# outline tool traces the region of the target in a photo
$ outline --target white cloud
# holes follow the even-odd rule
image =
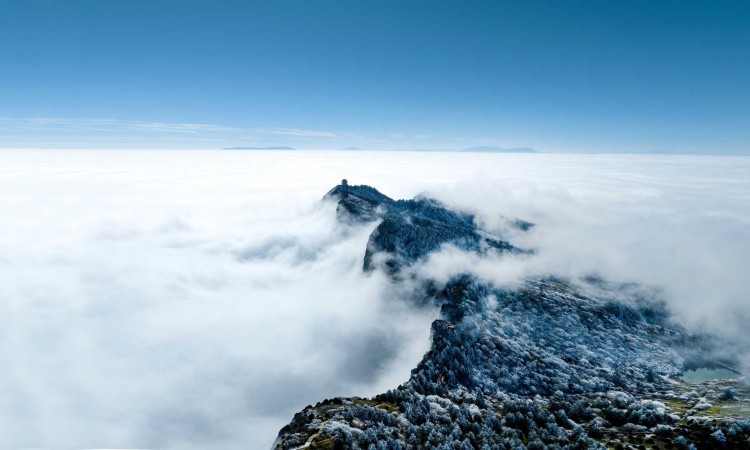
[[[0,226],[0,265],[5,276],[0,291],[0,357],[13,367],[0,374],[0,385],[6,400],[0,403],[0,444],[5,446],[140,447],[263,448],[270,445],[277,431],[303,405],[336,395],[374,394],[403,381],[426,348],[433,311],[412,312],[383,278],[361,273],[365,243],[371,227],[341,228],[330,205],[320,206],[318,200],[338,178],[291,177],[285,185],[280,169],[294,169],[266,154],[236,153],[68,152],[4,152],[0,180],[0,213],[7,218]]]
[[[414,311],[405,306],[404,293],[379,276],[364,276],[360,270],[367,236],[373,225],[350,229],[336,224],[331,206],[319,205],[318,199],[340,179],[371,184],[392,197],[405,198],[426,191],[449,203],[478,212],[489,227],[500,226],[499,216],[521,217],[539,224],[529,236],[514,236],[515,243],[539,248],[538,256],[525,259],[486,260],[444,251],[423,268],[438,277],[469,267],[489,279],[505,282],[546,271],[573,275],[595,270],[610,278],[659,284],[686,323],[731,329],[747,323],[748,285],[744,272],[750,257],[745,231],[750,221],[750,158],[734,158],[375,153],[305,153],[232,152],[0,151],[0,270],[0,359],[7,362],[0,376],[0,446],[267,448],[294,411],[329,396],[375,394],[404,381],[428,344],[429,324],[436,311]]]
[[[512,283],[528,276],[556,274],[574,277],[595,273],[614,281],[643,283],[660,289],[679,320],[691,329],[709,331],[742,344],[734,351],[744,353],[750,363],[750,336],[746,332],[750,315],[750,282],[745,275],[750,258],[750,241],[746,238],[750,223],[750,158],[715,157],[625,156],[567,156],[539,155],[533,165],[512,164],[495,171],[485,170],[482,174],[450,186],[436,188],[433,194],[453,205],[475,211],[490,228],[501,226],[500,215],[520,216],[537,224],[528,234],[513,234],[513,243],[538,250],[534,257],[478,258],[449,248],[434,257],[424,268],[430,275],[443,277],[468,269],[500,283]]]

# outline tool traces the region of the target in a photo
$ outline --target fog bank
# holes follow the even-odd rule
[[[538,224],[527,234],[512,234],[514,244],[539,250],[530,258],[481,259],[446,249],[425,262],[422,273],[440,278],[467,269],[499,283],[513,283],[526,276],[551,273],[573,276],[595,272],[615,281],[636,281],[659,287],[682,322],[745,340],[750,313],[746,268],[750,262],[750,158],[732,157],[376,153],[369,152],[51,151],[0,152],[0,263],[0,356],[7,367],[0,375],[0,446],[267,448],[294,412],[323,398],[342,395],[373,395],[404,382],[428,346],[429,326],[437,312],[408,308],[404,292],[377,274],[366,276],[360,271],[367,237],[376,224],[350,228],[336,223],[333,207],[318,200],[344,177],[354,184],[370,184],[393,198],[410,198],[423,192],[452,206],[474,212],[487,227],[502,233],[502,217],[518,217]]]

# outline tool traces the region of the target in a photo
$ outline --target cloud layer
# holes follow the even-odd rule
[[[502,226],[501,216],[523,218],[539,224],[528,236],[514,236],[519,244],[540,249],[536,257],[523,259],[477,259],[446,249],[423,265],[424,274],[442,277],[468,268],[498,282],[511,283],[524,276],[549,272],[576,275],[594,271],[614,280],[641,281],[661,288],[683,321],[691,326],[719,329],[741,337],[749,315],[745,269],[750,259],[746,229],[750,223],[750,158],[425,154],[394,153],[26,151],[0,153],[0,266],[0,356],[7,367],[0,376],[0,446],[267,448],[280,427],[305,405],[335,395],[372,395],[404,381],[427,347],[429,324],[437,312],[408,308],[404,292],[378,275],[364,276],[360,270],[367,237],[373,226],[343,227],[335,222],[332,205],[320,204],[319,198],[342,178],[373,185],[397,199],[426,192],[456,207],[476,212],[490,229]]]
[[[750,258],[750,159],[725,157],[571,157],[551,161],[546,157],[533,167],[512,167],[524,172],[510,179],[489,170],[471,179],[435,189],[434,195],[457,207],[477,213],[489,229],[502,227],[501,215],[513,214],[538,224],[528,234],[515,233],[513,240],[519,245],[539,250],[533,257],[479,258],[448,249],[434,256],[422,269],[429,275],[439,277],[466,270],[478,273],[499,283],[513,283],[529,276],[552,274],[574,277],[597,274],[613,281],[642,283],[658,289],[680,322],[693,330],[718,334],[738,344],[734,351],[744,354],[746,369],[750,368],[750,337],[746,330],[750,323],[750,282],[745,275]]]

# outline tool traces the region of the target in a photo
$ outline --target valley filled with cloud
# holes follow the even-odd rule
[[[352,184],[369,184],[392,198],[433,197],[456,209],[474,213],[486,228],[510,236],[516,245],[536,250],[533,255],[478,256],[447,247],[420,263],[419,272],[440,281],[467,270],[498,285],[514,285],[526,277],[553,274],[572,278],[595,274],[612,281],[642,283],[659,291],[679,321],[690,328],[719,334],[738,344],[727,352],[747,352],[745,325],[750,317],[749,282],[745,274],[750,260],[750,158],[709,156],[399,153],[164,151],[0,151],[0,267],[5,276],[0,291],[0,359],[5,363],[0,382],[6,395],[0,403],[0,443],[5,446],[212,448],[267,448],[292,415],[306,405],[332,396],[373,395],[403,383],[429,346],[430,325],[438,311],[408,302],[408,286],[394,284],[379,272],[364,274],[361,267],[367,240],[376,224],[346,225],[336,222],[335,205],[320,201],[324,194],[344,177]],[[503,228],[507,218],[519,218],[536,224],[527,234]]]

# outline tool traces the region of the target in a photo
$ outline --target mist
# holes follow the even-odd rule
[[[516,245],[536,251],[532,256],[521,255],[480,257],[449,247],[431,257],[421,269],[426,277],[445,279],[459,272],[472,272],[499,285],[514,285],[529,277],[553,275],[574,279],[592,275],[620,283],[638,283],[655,290],[674,315],[674,319],[691,332],[715,335],[728,341],[727,356],[738,356],[746,372],[750,367],[750,334],[746,331],[750,320],[750,281],[746,276],[750,257],[750,161],[746,158],[698,157],[624,157],[614,158],[571,157],[554,165],[544,163],[524,168],[524,174],[511,178],[484,173],[449,187],[438,187],[432,195],[452,206],[476,214],[486,229],[509,237]],[[503,217],[520,217],[536,224],[527,233],[507,228]]]
[[[12,447],[269,448],[279,429],[303,406],[333,396],[373,395],[403,383],[429,346],[429,325],[437,316],[435,309],[410,307],[408,287],[393,284],[379,273],[362,274],[362,261],[368,236],[377,224],[345,226],[335,221],[334,206],[319,199],[344,177],[352,184],[369,184],[395,199],[424,194],[476,215],[486,229],[506,236],[517,246],[536,249],[534,256],[476,257],[447,247],[421,264],[419,273],[439,280],[468,269],[498,284],[516,284],[525,277],[550,274],[574,277],[595,273],[612,281],[639,282],[659,289],[680,322],[694,329],[720,333],[735,342],[748,343],[746,328],[750,314],[747,271],[750,260],[750,157],[380,153],[376,152],[66,151],[0,151],[0,357],[6,363],[0,377],[0,446]],[[537,224],[526,234],[505,228],[505,218],[520,218]]]

